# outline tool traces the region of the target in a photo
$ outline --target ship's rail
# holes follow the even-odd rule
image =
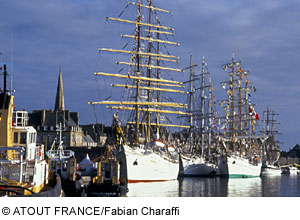
[[[11,164],[20,162],[22,157],[25,153],[23,147],[0,147],[0,165],[5,164]]]
[[[15,111],[13,114],[13,125],[15,126],[26,127],[28,124],[29,117],[28,116],[28,112],[26,111]]]
[[[60,156],[66,157],[70,157],[74,156],[74,151],[68,150],[48,150],[46,154],[49,158],[56,158]]]

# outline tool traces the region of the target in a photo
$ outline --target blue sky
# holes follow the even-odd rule
[[[92,74],[96,71],[112,71],[117,70],[110,54],[106,57],[99,55],[97,49],[101,47],[121,48],[124,43],[120,36],[120,32],[129,34],[128,30],[133,30],[133,26],[104,21],[106,16],[117,17],[125,7],[128,1],[122,0],[53,0],[49,1],[35,0],[0,0],[0,52],[4,52],[2,59],[8,66],[9,72],[13,72],[13,86],[16,91],[15,96],[15,105],[20,109],[24,108],[30,112],[37,109],[53,109],[58,75],[59,66],[62,66],[66,107],[70,110],[79,112],[81,124],[94,123],[95,119],[92,107],[87,105],[87,101],[95,101],[106,96],[104,92],[103,81]],[[256,110],[262,117],[262,112],[268,107],[278,113],[277,119],[281,124],[277,129],[284,134],[278,138],[285,143],[281,145],[281,149],[289,149],[299,142],[300,104],[299,98],[300,90],[299,84],[300,36],[300,1],[292,0],[288,1],[282,0],[254,0],[248,1],[228,0],[161,0],[153,3],[159,7],[171,10],[175,14],[166,19],[166,25],[174,27],[176,34],[174,40],[182,44],[177,52],[182,59],[180,64],[182,68],[188,66],[189,53],[192,49],[195,62],[200,64],[202,56],[206,57],[216,90],[216,99],[224,97],[224,93],[218,84],[225,80],[227,75],[221,68],[221,64],[229,62],[233,51],[237,59],[242,60],[245,68],[250,70],[249,81],[255,85],[257,92],[253,94],[252,101],[257,104]],[[98,109],[98,121],[110,123],[102,109]],[[134,6],[130,6],[123,17],[129,17],[130,11],[134,10]],[[107,63],[112,63],[112,69]]]

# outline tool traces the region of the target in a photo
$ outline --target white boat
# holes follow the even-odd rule
[[[289,168],[289,174],[292,175],[299,175],[300,173],[300,171],[297,167],[291,166]]]
[[[297,175],[300,175],[300,170],[296,167],[295,167],[292,165],[285,165],[287,166],[282,166],[281,169],[281,174]]]
[[[64,149],[62,138],[62,132],[61,123],[58,130],[60,139],[59,139],[57,148],[55,150],[56,144],[56,138],[53,142],[51,146],[50,150],[47,151],[46,154],[48,158],[48,162],[50,166],[50,170],[54,173],[61,175],[62,179],[73,181],[75,181],[76,171],[76,164],[75,155],[74,151]]]
[[[61,177],[62,185],[63,190],[66,196],[72,196],[76,195],[75,185],[76,175],[76,162],[75,155],[74,151],[63,149],[65,148],[63,144],[62,137],[62,131],[61,122],[58,128],[59,135],[59,139],[57,147],[56,145],[56,138],[53,142],[50,149],[46,153],[48,160],[49,170],[53,173],[60,176]]]
[[[261,175],[264,176],[279,175],[281,175],[282,171],[281,168],[273,165],[264,165],[266,166],[262,166]]]
[[[206,64],[204,57],[203,56],[202,63],[202,70],[200,74],[201,77],[201,87],[199,88],[201,97],[201,108],[197,111],[196,97],[196,80],[200,79],[195,77],[195,74],[193,66],[195,66],[191,53],[190,58],[190,77],[189,82],[190,86],[189,99],[189,119],[190,123],[189,136],[189,153],[185,153],[186,147],[182,147],[182,152],[180,156],[180,176],[184,177],[195,176],[211,176],[216,174],[216,165],[209,162],[204,159],[204,155],[210,155],[210,149],[212,145],[211,141],[213,122],[213,113],[212,109],[213,103],[213,97],[212,90],[213,92],[211,77]],[[195,140],[194,136],[198,136],[201,144],[197,144]],[[205,110],[205,105],[209,106],[207,113]],[[206,149],[204,151],[205,145],[207,145]],[[199,111],[201,116],[199,118]],[[207,98],[207,102],[205,101]],[[200,134],[199,136],[196,134]]]
[[[6,69],[6,65],[4,65],[4,89],[0,93],[0,196],[61,196],[62,192],[60,178],[54,175],[49,175],[49,168],[46,160],[44,157],[44,145],[39,145],[36,143],[37,133],[33,127],[27,125],[28,121],[28,113],[25,111],[16,111],[13,102],[14,97],[11,92],[6,89],[6,78],[7,74]]]
[[[251,102],[251,90],[256,91],[247,78],[249,71],[242,70],[241,61],[235,61],[233,53],[231,62],[221,66],[225,71],[229,70],[229,80],[221,83],[222,88],[225,89],[228,96],[228,99],[219,102],[220,106],[223,107],[226,113],[225,120],[222,127],[225,138],[220,137],[221,147],[217,175],[224,176],[231,178],[255,177],[259,177],[261,173],[261,169],[262,165],[260,156],[262,138],[255,135],[255,126],[258,124],[259,118],[258,114],[254,111],[254,106]]]
[[[182,176],[187,176],[195,177],[200,176],[198,177],[205,176],[212,176],[216,174],[216,165],[213,164],[205,161],[202,157],[198,156],[186,157],[182,155],[180,156],[182,162],[183,170],[180,174]]]
[[[140,147],[131,147],[127,145],[123,145],[126,157],[127,163],[127,167],[128,183],[147,182],[157,182],[175,180],[177,179],[179,171],[179,167],[178,156],[177,152],[171,152],[164,149],[159,149],[155,151],[151,148],[147,148],[141,145]],[[169,155],[166,154],[173,154]]]
[[[172,12],[157,8],[152,2],[152,0],[138,0],[128,5],[135,8],[138,13],[134,13],[134,18],[130,20],[119,18],[107,17],[107,20],[130,24],[133,24],[134,35],[126,35],[122,34],[122,38],[129,39],[123,49],[116,49],[100,48],[99,52],[105,52],[122,53],[122,59],[127,55],[127,62],[117,62],[120,67],[119,74],[98,72],[94,74],[103,77],[110,77],[116,79],[111,86],[122,89],[122,93],[114,93],[114,96],[120,95],[117,102],[108,100],[97,102],[91,102],[88,104],[101,104],[105,105],[124,120],[123,124],[126,126],[126,138],[123,138],[123,143],[120,142],[120,133],[121,125],[120,121],[116,121],[118,130],[116,140],[119,148],[123,145],[127,167],[127,179],[129,183],[138,182],[161,181],[165,181],[177,179],[179,170],[179,158],[176,147],[168,141],[167,135],[160,135],[167,133],[165,127],[170,127],[189,128],[189,126],[177,125],[172,123],[172,120],[168,119],[168,123],[163,122],[167,115],[188,115],[188,113],[179,110],[187,107],[187,104],[176,103],[172,100],[179,99],[178,95],[188,93],[183,90],[183,83],[169,79],[170,73],[183,72],[177,65],[179,57],[170,54],[169,48],[167,49],[166,45],[178,46],[179,44],[168,40],[168,36],[174,35],[174,29],[162,25],[160,20],[160,13],[172,14]],[[126,45],[134,45],[131,49],[125,51]],[[124,84],[114,84],[118,80],[124,82]],[[123,112],[130,111],[130,115]],[[129,67],[124,69],[124,65]]]
[[[233,178],[244,178],[259,177],[261,173],[261,163],[251,164],[248,159],[245,159],[241,157],[237,156],[231,156],[221,155],[219,159],[217,173],[218,176]]]

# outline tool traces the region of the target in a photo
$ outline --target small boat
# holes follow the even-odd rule
[[[116,150],[113,146],[108,146],[106,152],[102,155],[100,159],[97,163],[97,176],[93,177],[91,181],[86,188],[85,192],[88,197],[117,197],[124,195],[127,193],[126,181],[120,181],[121,177],[120,172],[119,162],[116,155]]]
[[[282,171],[282,169],[280,167],[272,165],[263,165],[262,168],[261,175],[264,176],[277,175],[281,175]]]
[[[57,175],[59,175],[62,181],[62,187],[65,194],[65,196],[75,196],[77,195],[75,186],[76,184],[76,163],[75,154],[74,152],[70,150],[66,150],[64,146],[63,147],[62,135],[62,131],[61,122],[58,128],[59,136],[58,146],[56,146],[56,138],[53,142],[51,146],[51,149],[46,152],[48,159],[49,168],[51,172]]]
[[[281,169],[282,170],[281,174],[297,175],[300,175],[300,170],[298,169],[299,165],[294,163],[295,164],[285,165],[287,166],[282,166]]]
[[[28,119],[28,113],[25,111],[16,111],[13,101],[14,97],[11,91],[7,90],[6,85],[7,77],[6,64],[1,71],[3,70],[4,80],[4,88],[0,93],[0,196],[39,196],[48,197],[46,196],[56,197],[62,195],[61,182],[60,177],[49,173],[49,168],[46,160],[44,156],[44,145],[39,145],[36,143],[37,133],[33,127],[27,125]]]
[[[186,177],[190,177],[213,176],[216,174],[216,166],[213,164],[205,161],[202,157],[198,156],[186,157],[184,155],[180,155],[180,159],[182,160],[182,170],[184,171],[181,171],[180,176]]]

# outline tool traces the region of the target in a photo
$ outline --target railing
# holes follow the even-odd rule
[[[50,151],[46,151],[48,152],[46,153],[49,158],[54,157],[58,157],[60,155],[67,157],[69,157],[74,156],[74,152],[70,150],[61,150],[63,151],[57,150],[48,150]]]
[[[0,163],[3,164],[12,163],[14,161],[19,161],[21,160],[21,156],[25,153],[23,148],[21,147],[0,147]]]
[[[28,119],[29,121],[28,112],[26,111],[15,111],[13,114],[13,122],[14,124],[12,125],[17,126],[24,127],[28,125]]]

